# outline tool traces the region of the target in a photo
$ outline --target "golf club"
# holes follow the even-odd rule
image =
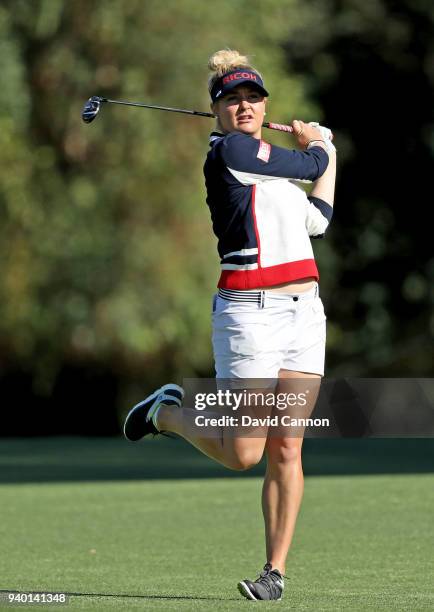
[[[101,108],[101,104],[106,103],[154,109],[200,116],[213,118],[216,116],[211,113],[192,110],[182,109],[134,102],[114,100],[98,96],[92,96],[86,103],[82,112],[82,118],[85,123],[90,123],[95,119]],[[269,122],[263,123],[263,127],[276,130],[288,132],[292,132],[293,130],[291,126]]]

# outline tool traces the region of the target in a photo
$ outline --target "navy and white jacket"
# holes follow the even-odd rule
[[[210,208],[214,232],[218,239],[218,249],[221,260],[221,274],[218,287],[230,289],[248,289],[271,286],[307,277],[319,278],[309,237],[318,238],[323,236],[332,215],[332,207],[321,199],[307,196],[304,191],[293,183],[291,179],[314,181],[324,173],[328,164],[328,153],[320,147],[313,147],[306,151],[288,150],[238,132],[234,132],[224,135],[213,132],[210,139],[210,149],[204,167],[207,192],[207,203]]]

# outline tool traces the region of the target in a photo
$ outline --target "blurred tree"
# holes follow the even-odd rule
[[[293,1],[257,0],[218,3],[218,11],[192,0],[172,0],[165,4],[152,0],[72,0],[5,0],[0,7],[0,67],[5,85],[0,92],[0,134],[2,162],[0,166],[0,252],[2,272],[0,284],[0,363],[4,372],[18,369],[30,375],[35,395],[51,395],[57,380],[77,380],[77,376],[60,375],[65,368],[104,368],[125,384],[142,382],[140,392],[166,380],[195,374],[212,375],[210,332],[211,295],[218,279],[218,261],[205,200],[202,166],[208,148],[207,135],[214,125],[210,120],[154,111],[107,106],[89,127],[79,119],[84,100],[93,94],[208,110],[206,59],[216,50],[226,46],[255,53],[253,60],[264,74],[273,94],[270,113],[279,122],[289,117],[289,108],[314,112],[315,107],[306,103],[300,82],[285,74],[283,44],[296,7]]]
[[[292,0],[223,0],[215,6],[193,0],[146,0],[3,0],[0,9],[0,67],[3,85],[0,91],[0,262],[0,366],[4,376],[15,372],[12,385],[26,397],[54,397],[56,402],[76,411],[82,396],[87,411],[100,415],[130,394],[134,397],[164,381],[195,375],[212,375],[209,304],[218,276],[218,263],[203,189],[202,164],[207,151],[207,135],[214,125],[210,120],[147,110],[107,107],[90,127],[81,123],[80,114],[85,98],[96,94],[190,108],[208,109],[206,59],[216,50],[227,46],[254,53],[253,61],[264,74],[270,92],[269,118],[282,122],[295,116],[323,120],[335,130],[340,160],[335,220],[326,240],[315,243],[329,315],[329,375],[397,375],[432,376],[433,292],[434,261],[427,203],[430,193],[422,185],[432,166],[434,129],[432,122],[434,63],[432,3],[427,0],[312,1]],[[272,142],[289,144],[286,136],[266,133]]]
[[[324,113],[337,135],[340,167],[336,199],[336,215],[327,240],[317,246],[322,265],[322,286],[327,298],[329,317],[328,355],[330,371],[336,375],[371,376],[433,376],[434,300],[434,259],[429,208],[430,193],[423,182],[428,179],[432,170],[434,149],[433,98],[434,69],[433,4],[428,0],[371,0],[362,4],[354,0],[317,1],[300,5],[299,27],[292,30],[285,47],[289,72],[299,76],[310,95],[319,100]],[[307,36],[306,22],[311,35]]]

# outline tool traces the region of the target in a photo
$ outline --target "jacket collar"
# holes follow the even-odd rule
[[[216,141],[222,138],[224,138],[225,135],[217,131],[214,131],[210,133],[209,144],[211,146],[213,146]]]

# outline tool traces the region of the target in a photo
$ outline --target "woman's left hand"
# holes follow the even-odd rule
[[[294,120],[291,124],[293,129],[293,133],[300,147],[306,147],[310,141],[315,140],[325,141],[319,129],[316,127],[302,121],[298,120]]]

